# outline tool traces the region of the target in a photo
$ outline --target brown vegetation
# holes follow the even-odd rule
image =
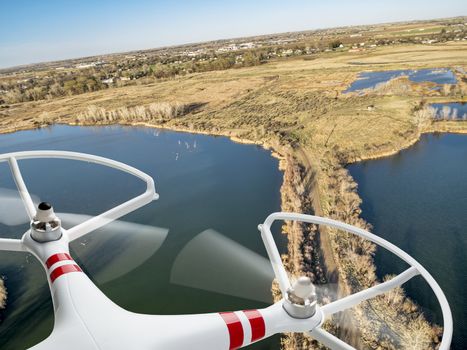
[[[0,278],[0,309],[1,309],[5,308],[6,304],[7,297],[7,293],[6,286],[5,286],[3,278]]]
[[[147,122],[151,121],[162,122],[181,116],[190,110],[190,106],[180,103],[173,103],[163,102],[161,103],[152,103],[146,106],[125,107],[121,107],[117,109],[107,110],[103,107],[98,107],[94,105],[88,106],[86,110],[78,114],[76,118],[76,122],[82,124],[90,124],[102,123],[106,124],[111,123],[116,123]]]

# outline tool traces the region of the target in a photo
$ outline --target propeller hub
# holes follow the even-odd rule
[[[53,208],[50,204],[46,202],[41,202],[38,206],[36,214],[33,219],[31,223],[31,237],[36,241],[42,243],[58,240],[62,237],[61,222],[59,218],[54,214]]]
[[[292,286],[288,289],[286,294],[285,299],[283,306],[286,311],[291,317],[303,319],[312,317],[316,311],[317,299],[315,289],[309,277],[302,276],[294,282]]]

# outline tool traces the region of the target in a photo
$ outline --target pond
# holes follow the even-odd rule
[[[149,128],[113,126],[97,127],[80,127],[57,125],[49,128],[0,135],[0,153],[24,150],[67,150],[95,154],[127,163],[153,176],[160,199],[124,217],[123,220],[133,224],[118,224],[114,229],[102,230],[71,246],[72,254],[101,290],[118,305],[135,312],[157,314],[201,313],[265,307],[271,303],[270,281],[254,296],[245,295],[214,288],[207,290],[198,289],[189,283],[173,279],[172,270],[178,255],[189,242],[203,232],[232,240],[262,256],[266,255],[257,226],[272,212],[280,210],[280,189],[283,174],[278,170],[278,161],[267,151],[257,146],[234,143],[227,138],[167,131]],[[19,163],[30,192],[38,199],[50,201],[57,212],[78,213],[72,217],[79,221],[83,215],[94,215],[116,205],[142,191],[144,184],[127,176],[98,166],[64,160],[26,160]],[[8,307],[2,314],[3,321],[0,326],[0,349],[22,349],[33,345],[48,336],[53,326],[53,310],[45,275],[37,261],[29,254],[6,252],[0,252],[0,273],[5,276],[8,293]],[[6,164],[1,163],[0,182],[1,189],[0,206],[3,213],[15,208],[15,215],[0,215],[0,231],[3,237],[19,237],[28,229],[27,219],[20,206],[12,206],[15,187]],[[251,349],[280,349],[278,336],[253,345]],[[287,246],[282,238],[281,249]],[[205,248],[204,253],[209,256],[210,250]],[[223,273],[221,263],[217,269]],[[231,279],[235,281],[237,276],[232,274]]]
[[[412,147],[393,156],[349,165],[349,171],[358,184],[358,192],[362,199],[362,215],[373,227],[373,232],[402,248],[420,262],[436,279],[445,293],[452,310],[454,321],[453,350],[465,349],[467,341],[467,300],[465,296],[465,288],[467,284],[467,214],[467,136],[455,134],[430,134],[422,136],[421,140]],[[404,286],[407,293],[420,304],[426,315],[436,322],[442,324],[439,306],[431,290],[418,279],[414,279]],[[401,272],[405,265],[383,250],[375,256],[379,277],[388,273]]]
[[[379,84],[387,82],[395,78],[403,76],[407,76],[411,81],[419,83],[424,82],[430,82],[438,84],[456,84],[457,80],[455,74],[449,69],[442,68],[438,69],[403,70],[376,71],[372,72],[360,72],[356,80],[343,92],[346,93],[365,89],[374,88]]]

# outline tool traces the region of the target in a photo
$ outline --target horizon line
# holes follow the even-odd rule
[[[212,43],[218,41],[239,40],[239,39],[259,37],[271,35],[278,35],[290,33],[300,33],[314,31],[343,28],[350,28],[354,27],[402,23],[419,22],[423,22],[437,20],[446,20],[467,17],[467,15],[458,15],[460,16],[433,18],[405,20],[390,22],[381,22],[366,24],[361,24],[312,28],[303,30],[268,33],[236,37],[222,38],[208,40],[204,41],[194,42],[177,43],[169,45],[138,49],[134,50],[102,53],[93,54],[93,55],[73,57],[47,61],[42,61],[10,66],[0,67],[0,73],[4,70],[19,69],[37,65],[64,62],[72,60],[81,60],[95,57],[104,56],[118,55],[132,53],[142,51],[160,50],[164,49],[181,47],[191,45]]]

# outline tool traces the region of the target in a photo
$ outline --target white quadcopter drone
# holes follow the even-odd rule
[[[277,333],[290,332],[304,332],[331,349],[355,349],[348,344],[321,328],[324,321],[332,315],[350,308],[361,302],[396,288],[415,276],[421,275],[432,289],[441,306],[445,328],[439,350],[449,350],[453,327],[450,307],[442,290],[430,274],[414,259],[396,246],[365,230],[333,220],[309,215],[289,213],[273,213],[258,227],[282,294],[281,300],[264,309],[189,315],[147,315],[126,311],[107,298],[94,284],[73,259],[69,252],[69,243],[145,205],[158,198],[152,177],[128,165],[101,157],[79,153],[60,151],[30,151],[0,155],[0,162],[8,162],[22,200],[31,222],[29,230],[19,239],[0,238],[0,250],[30,252],[42,263],[47,275],[53,301],[55,317],[54,329],[49,337],[32,348],[36,350],[71,349],[163,349],[219,350],[241,348]],[[369,240],[393,253],[410,265],[408,269],[390,280],[354,294],[336,300],[325,305],[318,305],[315,289],[309,278],[303,277],[291,282],[284,267],[271,232],[271,225],[278,220],[289,220],[334,227]],[[36,208],[23,180],[17,161],[34,158],[59,158],[96,163],[128,173],[146,182],[146,191],[138,196],[67,230],[62,227],[60,218],[55,215],[51,205],[42,201]]]

